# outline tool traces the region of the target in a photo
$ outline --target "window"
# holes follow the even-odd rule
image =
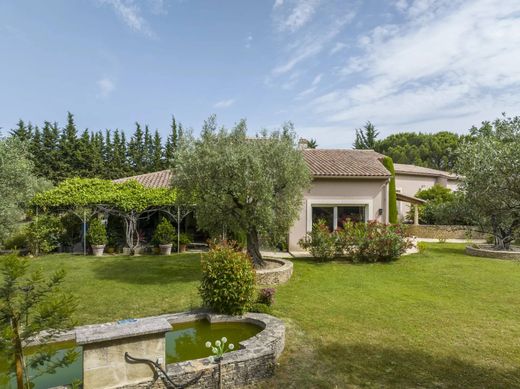
[[[321,206],[314,207],[313,205],[312,210],[312,223],[313,225],[320,220],[325,220],[328,226],[331,231],[333,230],[334,222],[334,207],[330,206],[327,207]]]
[[[312,222],[313,226],[318,220],[325,220],[330,231],[342,227],[343,223],[348,220],[355,222],[366,222],[366,205],[349,205],[312,205]]]
[[[337,227],[341,227],[345,221],[360,222],[365,222],[365,206],[338,206],[337,209],[338,209],[337,214],[338,215],[337,220]]]

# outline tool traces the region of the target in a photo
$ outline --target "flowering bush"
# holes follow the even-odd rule
[[[201,260],[202,270],[202,279],[199,288],[199,292],[202,298],[204,305],[219,313],[238,315],[243,313],[249,309],[254,298],[255,288],[255,275],[251,259],[244,252],[238,252],[230,245],[214,245],[208,253],[203,255]]]
[[[309,250],[313,257],[322,260],[330,260],[337,256],[337,237],[335,232],[330,232],[325,220],[319,220],[313,224],[312,232],[308,234],[297,243],[304,249]]]
[[[412,246],[402,225],[397,224],[395,225],[380,223],[376,221],[371,221],[367,223],[355,222],[348,221],[344,223],[343,227],[331,233],[325,223],[320,221],[314,225],[313,231],[298,242],[302,248],[308,249],[315,258],[329,260],[338,257],[346,258],[356,262],[387,262],[396,259]]]
[[[258,303],[263,304],[270,306],[274,304],[274,298],[276,290],[273,288],[264,288],[260,290],[257,301]]]

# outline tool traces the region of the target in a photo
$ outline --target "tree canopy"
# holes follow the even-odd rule
[[[509,249],[511,243],[519,233],[520,225],[520,117],[509,118],[504,117],[491,123],[485,122],[480,129],[475,129],[473,141],[464,143],[460,148],[458,155],[457,170],[462,175],[461,190],[464,194],[463,212],[484,231],[492,233],[495,237],[495,248],[500,249]]]
[[[369,121],[362,127],[364,128],[356,129],[356,136],[354,144],[354,149],[374,149],[375,147],[377,138],[379,134],[374,125]]]
[[[30,152],[27,157],[34,162],[34,173],[56,183],[75,177],[112,179],[166,169],[174,164],[173,156],[183,133],[182,124],[172,117],[170,131],[163,141],[159,130],[151,130],[148,126],[135,123],[135,129],[128,141],[124,131],[118,129],[101,131],[79,130],[74,117],[69,111],[67,115],[66,125],[62,126],[55,122],[45,121],[41,127],[20,120],[14,129],[10,130],[10,137],[26,143]]]
[[[34,194],[40,190],[50,187],[50,183],[38,178],[33,172],[34,166],[28,156],[28,148],[27,144],[20,140],[12,138],[0,139],[0,242],[15,228],[16,224],[21,221],[24,216],[24,207],[30,200]]]
[[[285,236],[297,216],[302,205],[304,189],[309,186],[311,178],[310,173],[301,153],[296,147],[296,138],[292,125],[287,123],[280,131],[275,131],[269,134],[264,132],[253,138],[248,138],[246,122],[242,120],[231,130],[217,129],[216,119],[213,115],[204,124],[200,139],[187,139],[176,156],[176,165],[173,183],[180,196],[186,196],[194,201],[197,207],[196,216],[199,228],[218,236],[224,231],[230,231],[236,235],[245,234],[247,238],[247,250],[257,266],[262,266],[263,262],[259,250],[259,236],[269,237],[273,241]]]

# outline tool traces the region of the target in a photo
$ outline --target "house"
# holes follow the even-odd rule
[[[325,219],[331,229],[338,228],[344,220],[363,221],[376,220],[382,222],[388,222],[389,185],[391,174],[383,165],[381,161],[384,155],[371,150],[329,149],[316,149],[300,148],[303,156],[311,172],[313,179],[310,189],[304,193],[304,200],[298,218],[291,229],[288,239],[288,250],[299,250],[298,242],[306,233],[311,231],[313,223],[319,219]],[[394,164],[396,180],[397,204],[399,216],[404,219],[412,204],[419,204],[423,201],[414,197],[417,191],[439,184],[455,190],[459,178],[451,173],[412,165]],[[170,169],[157,172],[119,179],[115,182],[123,182],[129,179],[134,179],[148,187],[166,187],[170,185],[172,176]]]

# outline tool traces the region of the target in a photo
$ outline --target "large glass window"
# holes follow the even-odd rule
[[[338,215],[337,226],[340,227],[342,226],[344,222],[348,221],[357,222],[365,222],[365,206],[338,206]]]
[[[312,210],[312,221],[313,225],[320,220],[325,220],[330,230],[332,231],[334,227],[334,207],[332,206],[318,206],[314,207],[313,205]]]
[[[353,205],[316,205],[312,207],[312,226],[319,220],[324,220],[331,231],[338,228],[341,228],[344,222],[348,221],[357,222],[366,222],[366,206],[362,205],[361,206]]]

